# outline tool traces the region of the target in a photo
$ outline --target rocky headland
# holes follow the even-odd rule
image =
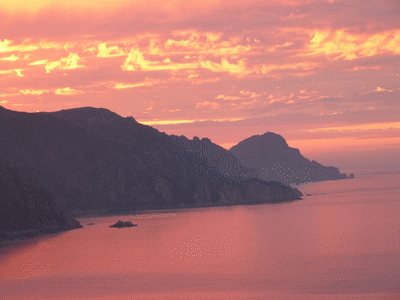
[[[23,239],[47,233],[54,233],[66,230],[76,229],[82,227],[64,208],[59,205],[54,197],[44,190],[35,186],[32,182],[25,181],[18,177],[15,171],[6,166],[0,164],[0,240]]]
[[[322,165],[315,161],[311,161],[303,156],[298,149],[289,147],[287,143],[283,137],[277,134],[271,132],[267,132],[262,135],[255,135],[240,142],[229,150],[239,161],[243,166],[255,169],[257,179],[258,178],[265,181],[275,181],[287,185],[297,185],[303,183],[330,180],[344,179],[349,178],[346,174],[340,172],[338,168],[330,166],[328,167]]]

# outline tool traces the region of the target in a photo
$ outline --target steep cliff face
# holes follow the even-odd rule
[[[301,155],[299,150],[294,148],[289,147],[285,140],[282,136],[271,132],[268,132],[262,135],[256,135],[242,141],[229,150],[244,166],[254,168],[258,178],[267,181],[277,181],[286,184],[298,184],[307,182],[342,179],[347,178],[347,174],[341,174],[337,168],[333,167],[326,167],[320,164],[315,161],[311,161]]]
[[[264,190],[264,198],[247,198],[245,186],[254,176],[254,171],[243,167],[233,155],[206,139],[190,141],[184,137],[169,136],[151,127],[137,123],[132,117],[124,118],[104,109],[83,108],[50,113],[19,113],[0,109],[0,142],[3,146],[0,150],[0,158],[25,178],[32,180],[56,197],[60,203],[70,210],[113,209],[138,209],[186,206],[198,206],[260,202],[276,202],[270,196],[270,189],[279,189],[279,187],[269,187],[254,183]],[[283,190],[281,201],[299,199],[299,194],[293,190]],[[232,189],[237,193],[233,196]]]
[[[20,238],[27,237],[41,233],[48,233],[78,228],[81,227],[78,221],[74,220],[54,199],[51,195],[44,190],[34,186],[34,185],[19,178],[15,171],[5,166],[0,164],[0,240],[5,240],[19,237]]]

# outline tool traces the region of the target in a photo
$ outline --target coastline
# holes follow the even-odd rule
[[[226,207],[248,205],[275,204],[292,202],[302,200],[301,196],[297,199],[282,200],[263,202],[239,203],[227,203],[225,204],[221,203],[197,205],[196,204],[190,205],[185,204],[179,205],[174,205],[155,207],[144,207],[132,209],[133,208],[107,209],[88,210],[86,211],[72,212],[71,215],[74,219],[86,217],[95,217],[116,216],[140,214],[147,211],[164,211],[180,209],[190,209],[216,207]],[[37,229],[15,232],[0,232],[0,247],[7,246],[8,244],[22,240],[27,240],[46,235],[54,234],[77,229],[84,227],[77,221],[79,225],[64,228],[46,229]]]
[[[77,211],[70,213],[74,218],[102,216],[118,216],[128,214],[138,214],[142,213],[146,211],[160,211],[182,209],[188,209],[216,207],[246,206],[251,205],[272,204],[276,204],[292,202],[296,201],[303,200],[301,192],[299,197],[295,199],[281,200],[262,202],[236,203],[226,203],[204,204],[194,204],[168,205],[157,207],[142,207],[133,209],[128,207],[129,208],[111,209],[113,208],[105,209],[95,209],[83,211]]]
[[[29,230],[21,231],[8,232],[0,231],[0,247],[5,246],[7,246],[7,244],[21,240],[26,240],[35,238],[41,236],[59,233],[66,231],[73,230],[81,228],[83,228],[83,227],[77,220],[78,225],[65,227],[61,228],[43,229],[33,229]]]

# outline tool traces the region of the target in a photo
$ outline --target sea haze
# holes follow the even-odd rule
[[[355,179],[322,182],[302,185],[298,188],[304,195],[304,200],[277,204],[154,211],[145,211],[133,215],[98,217],[87,217],[78,219],[85,228],[23,241],[15,241],[0,249],[0,299],[234,299],[398,299],[400,291],[400,188],[399,171],[390,172],[356,173]],[[139,226],[121,229],[108,227],[119,220],[130,221]]]

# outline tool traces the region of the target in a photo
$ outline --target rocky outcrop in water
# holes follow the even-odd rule
[[[282,136],[271,132],[268,132],[262,135],[256,135],[244,140],[240,142],[229,150],[240,162],[244,166],[252,168],[256,171],[257,178],[266,181],[274,181],[289,185],[295,185],[308,182],[343,179],[348,178],[346,174],[340,173],[339,169],[335,167],[327,167],[322,165],[315,161],[311,161],[301,155],[299,150],[294,148],[289,147],[285,140]]]
[[[112,228],[127,228],[137,226],[137,224],[134,224],[128,221],[126,222],[124,222],[120,220],[118,222],[110,226]]]

